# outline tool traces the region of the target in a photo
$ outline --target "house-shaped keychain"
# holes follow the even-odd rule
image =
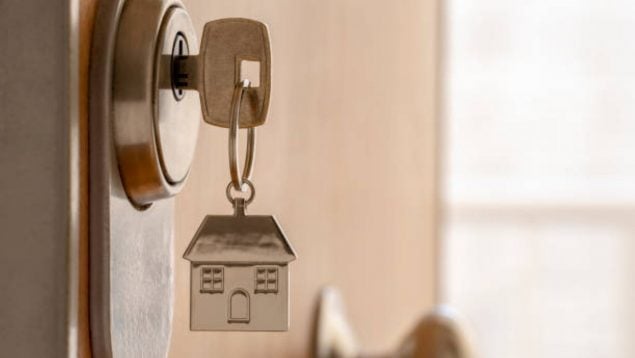
[[[289,322],[289,278],[288,263],[296,259],[296,254],[273,216],[245,216],[243,207],[239,207],[233,216],[210,215],[205,218],[184,254],[184,258],[191,262],[190,330],[261,331],[284,331],[288,329]]]

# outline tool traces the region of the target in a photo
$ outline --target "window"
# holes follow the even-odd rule
[[[278,293],[278,269],[275,267],[256,267],[255,288],[255,293]]]
[[[200,292],[205,293],[222,293],[223,291],[224,268],[215,266],[203,266],[201,272],[201,285]]]
[[[635,357],[635,192],[635,73],[633,65],[635,58],[635,2],[626,0],[590,1],[451,0],[446,4],[444,57],[444,92],[445,218],[442,270],[442,299],[462,312],[470,323],[480,358],[560,358]]]

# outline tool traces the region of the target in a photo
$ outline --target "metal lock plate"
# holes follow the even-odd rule
[[[190,53],[196,54],[197,41],[191,22],[179,0],[113,0],[96,2],[98,6],[92,44],[90,90],[90,328],[92,355],[96,357],[167,357],[171,333],[174,297],[174,199],[167,198],[179,191],[186,179],[196,142],[200,119],[199,96],[188,92],[178,101],[168,82],[162,81],[163,73],[169,69],[177,33],[184,38]]]
[[[228,128],[231,109],[231,102],[235,86],[241,79],[248,78],[252,84],[245,94],[240,110],[241,115],[239,124],[240,128],[249,128],[259,126],[265,123],[269,104],[271,81],[271,57],[268,30],[265,24],[252,20],[239,18],[229,18],[209,22],[205,25],[201,45],[201,53],[197,60],[198,74],[196,86],[200,93],[204,120],[210,124],[222,127]]]

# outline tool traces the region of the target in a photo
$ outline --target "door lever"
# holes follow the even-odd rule
[[[450,309],[446,307],[440,307],[423,316],[400,344],[391,352],[380,354],[366,353],[360,346],[349,323],[345,313],[343,301],[338,290],[327,286],[320,294],[316,314],[313,336],[313,357],[318,358],[346,358],[379,357],[426,358],[473,358],[473,353],[464,326],[456,314]]]

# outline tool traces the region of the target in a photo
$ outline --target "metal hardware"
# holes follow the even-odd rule
[[[165,84],[165,78],[171,76],[173,65],[188,54],[196,54],[198,50],[197,38],[189,16],[177,1],[159,1],[155,3],[146,1],[128,0],[122,10],[115,42],[112,92],[113,96],[112,102],[113,138],[119,168],[126,193],[132,202],[141,207],[174,195],[179,192],[186,179],[193,158],[200,123],[199,100],[197,96],[189,95],[178,88],[172,88],[171,80]]]
[[[268,110],[271,84],[271,59],[268,29],[263,23],[249,19],[229,18],[209,22],[205,25],[201,45],[201,53],[197,56],[191,55],[184,59],[181,69],[185,72],[180,74],[187,78],[178,88],[198,91],[204,120],[210,124],[226,128],[230,127],[229,118],[235,84],[247,78],[253,84],[246,92],[247,100],[241,103],[240,128],[249,128],[259,126],[265,123]]]
[[[237,140],[239,125],[241,105],[244,93],[250,86],[250,82],[247,78],[237,84],[234,90],[231,105],[231,114],[230,119],[228,148],[229,158],[229,165],[232,184],[235,190],[243,191],[243,181],[248,181],[251,177],[253,166],[253,162],[255,154],[255,130],[257,130],[253,127],[248,128],[248,133],[246,153],[244,168],[242,174],[239,173],[238,154],[238,147]]]
[[[316,318],[313,342],[313,356],[317,358],[370,357],[437,358],[473,358],[473,351],[465,331],[465,325],[454,311],[442,305],[421,318],[412,330],[393,352],[386,354],[369,354],[363,351],[357,341],[346,316],[342,299],[339,291],[328,286],[320,293],[318,305],[316,309]]]
[[[190,52],[196,51],[197,40],[186,13],[178,0],[115,0],[99,1],[92,44],[90,86],[90,298],[91,349],[94,357],[167,357],[171,333],[174,296],[174,260],[173,237],[174,199],[152,201],[175,194],[186,179],[200,120],[198,97],[187,93],[177,103],[169,83],[165,87],[155,82],[159,72],[169,72],[175,38],[180,32],[188,42]],[[177,132],[183,135],[171,137]]]
[[[316,310],[313,337],[313,358],[358,357],[360,354],[360,348],[356,338],[346,316],[345,309],[341,296],[338,291],[330,287],[326,287],[319,293],[319,300]]]
[[[246,183],[249,188],[250,193],[249,197],[245,200],[245,206],[246,206],[252,203],[255,198],[256,192],[255,188],[252,182],[248,179],[243,179],[245,185]],[[226,188],[226,196],[230,203],[235,204],[235,202],[237,198],[234,198],[231,194],[231,190],[233,186],[232,182],[229,182]]]
[[[206,216],[186,250],[183,257],[191,262],[190,307],[190,329],[196,331],[287,331],[289,323],[289,296],[290,285],[289,264],[297,256],[274,216],[266,215],[245,215],[245,206],[253,197],[246,201],[242,198],[231,199],[234,205],[234,215],[210,215]]]
[[[234,181],[239,191],[245,183],[251,189],[250,198],[234,198],[235,214],[232,218],[246,222],[232,227],[253,231],[237,245],[249,244],[252,249],[242,251],[257,258],[252,264],[267,263],[267,271],[276,266],[275,293],[268,287],[255,287],[254,308],[275,298],[274,310],[238,311],[232,310],[231,299],[249,299],[249,292],[239,288],[232,289],[228,313],[220,324],[204,315],[192,320],[192,329],[267,330],[286,330],[288,326],[288,262],[295,259],[295,254],[273,216],[245,216],[245,207],[254,199],[255,191],[250,181],[255,147],[255,126],[264,123],[269,103],[270,79],[270,56],[268,32],[262,23],[243,19],[230,19],[214,21],[206,25],[203,40],[205,51],[199,56],[196,35],[188,14],[179,0],[115,0],[100,2],[94,33],[90,82],[91,238],[91,343],[94,356],[101,357],[167,356],[170,337],[174,296],[173,259],[174,201],[169,198],[178,193],[186,181],[194,153],[201,115],[199,109],[203,98],[203,112],[208,123],[229,127],[232,120]],[[238,173],[237,128],[249,128],[246,158],[242,176]],[[214,224],[202,227],[201,235],[218,229],[219,225]],[[194,263],[201,252],[188,251],[187,257]],[[218,287],[199,290],[206,294],[217,293]],[[199,96],[188,93],[187,89],[199,89]],[[236,186],[230,182],[228,197]],[[236,82],[241,86],[234,96]],[[254,284],[253,277],[249,273],[249,283]]]
[[[181,33],[177,33],[174,42],[172,50],[170,72],[171,70],[171,84],[173,93],[176,99],[180,101],[185,95],[185,91],[181,88],[187,85],[187,73],[183,70],[184,61],[189,55],[189,47],[185,36]]]
[[[190,79],[189,74],[194,74],[193,88],[199,89],[207,122],[229,128],[228,149],[230,175],[231,179],[226,188],[226,196],[233,205],[234,215],[209,215],[204,219],[183,256],[191,263],[190,329],[196,331],[287,331],[289,323],[289,262],[295,260],[296,255],[274,216],[249,216],[245,214],[246,208],[255,198],[255,189],[250,179],[255,153],[255,126],[262,124],[266,116],[269,89],[268,36],[264,25],[250,20],[230,19],[208,23],[205,28],[202,55],[186,64],[185,68],[204,69],[198,72],[187,72],[178,78]],[[245,162],[243,172],[239,172],[237,136],[240,126],[248,128],[248,137]],[[223,111],[222,102],[220,112],[209,111],[211,101],[223,95],[225,89],[229,89],[231,94],[228,111]],[[245,183],[250,190],[248,199],[232,196],[232,189],[243,192]],[[242,106],[246,103],[253,105],[253,97],[243,102],[243,96],[256,93],[256,113],[253,106]],[[250,62],[253,48],[261,50],[262,57]],[[255,90],[251,85],[254,74],[258,74]],[[245,123],[240,115],[246,112],[249,119]],[[264,95],[262,104],[258,104],[258,94]],[[266,68],[265,77],[260,69],[264,62]],[[218,44],[222,44],[217,53],[212,51]],[[220,116],[221,121],[216,121],[211,113]],[[259,42],[249,37],[254,35],[263,41]],[[224,113],[230,120],[225,124]],[[203,58],[202,65],[196,62]]]

